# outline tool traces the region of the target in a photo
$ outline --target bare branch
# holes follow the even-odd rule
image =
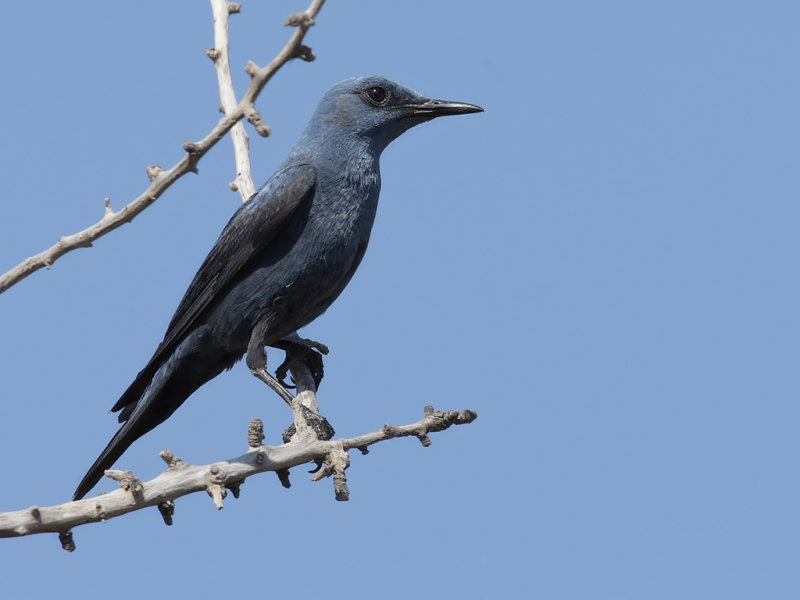
[[[62,237],[55,245],[27,259],[0,277],[0,294],[34,272],[44,267],[48,268],[61,256],[78,248],[91,246],[93,241],[130,221],[149,206],[183,175],[190,172],[195,172],[198,161],[250,111],[255,109],[254,102],[266,84],[279,69],[291,59],[297,57],[308,59],[308,53],[301,42],[323,5],[325,0],[313,0],[307,10],[290,16],[286,23],[297,23],[289,42],[266,67],[258,68],[251,61],[246,69],[252,78],[248,89],[240,103],[223,117],[209,134],[198,142],[184,142],[185,156],[169,170],[157,172],[148,168],[148,175],[151,179],[151,184],[140,196],[119,211],[112,211],[107,203],[103,218],[95,224],[80,232]]]
[[[349,494],[343,470],[349,465],[348,449],[358,448],[366,454],[366,447],[377,442],[398,437],[413,436],[423,439],[431,432],[444,430],[453,425],[469,423],[477,418],[476,412],[468,411],[435,412],[432,407],[425,407],[425,418],[415,423],[402,426],[385,426],[379,431],[352,438],[325,441],[316,439],[315,435],[297,435],[291,442],[278,446],[261,445],[238,457],[206,465],[191,465],[179,459],[166,449],[161,455],[170,467],[151,481],[143,483],[129,471],[108,471],[108,475],[119,480],[122,487],[110,493],[51,507],[31,507],[27,509],[0,514],[0,537],[11,537],[50,532],[60,533],[66,550],[74,549],[71,532],[72,528],[86,523],[103,521],[150,506],[156,506],[171,524],[175,498],[200,491],[208,491],[217,507],[221,508],[227,489],[236,489],[248,477],[267,471],[283,471],[313,461],[325,462],[325,466],[311,478],[317,480],[332,474],[337,500],[346,500]],[[296,422],[297,432],[302,431],[301,423]]]
[[[294,419],[294,433],[289,441],[279,446],[262,445],[263,425],[258,419],[251,420],[247,432],[249,451],[241,456],[207,465],[191,465],[165,449],[159,454],[167,465],[166,470],[151,481],[143,482],[130,471],[108,470],[106,475],[120,482],[120,489],[90,498],[50,507],[33,506],[24,510],[0,513],[0,538],[51,532],[57,532],[64,549],[72,552],[75,548],[71,528],[88,523],[103,521],[151,506],[157,506],[167,526],[172,524],[176,498],[205,490],[220,510],[229,489],[238,499],[240,486],[246,478],[267,471],[275,471],[284,487],[289,488],[289,468],[315,461],[319,468],[311,478],[314,482],[332,475],[336,499],[341,501],[350,499],[345,472],[351,462],[347,451],[356,447],[365,455],[369,445],[393,438],[414,436],[430,444],[428,433],[445,430],[453,425],[469,423],[478,417],[472,410],[435,412],[431,406],[425,406],[425,417],[416,423],[402,426],[385,425],[381,430],[356,437],[330,440],[320,438],[309,415],[319,420],[314,379],[308,366],[303,361],[293,361],[291,365],[292,376],[297,384],[297,394],[292,400]]]

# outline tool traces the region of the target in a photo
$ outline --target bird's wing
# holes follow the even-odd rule
[[[287,219],[313,191],[316,180],[316,172],[313,166],[304,164],[285,168],[275,173],[265,185],[235,212],[195,276],[179,305],[168,327],[163,340],[148,364],[113,407],[111,411],[117,411],[139,398],[163,359],[193,326],[196,320],[226,286],[237,276],[252,257],[275,237]]]
[[[299,165],[284,169],[275,174],[256,194],[239,208],[228,223],[192,281],[168,327],[163,344],[168,346],[182,337],[192,325],[196,317],[214,300],[221,289],[237,276],[248,261],[274,238],[286,220],[311,192],[315,183],[315,169],[309,165]]]

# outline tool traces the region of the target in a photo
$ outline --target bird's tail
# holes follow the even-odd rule
[[[131,419],[125,423],[117,432],[80,482],[73,496],[73,500],[78,500],[84,497],[100,480],[103,476],[106,469],[110,468],[115,462],[132,443],[143,434],[135,430],[136,419]]]
[[[214,352],[206,356],[199,354],[192,354],[193,344],[190,340],[186,345],[187,350],[179,347],[167,360],[160,362],[152,359],[111,410],[120,412],[119,419],[123,424],[97,459],[79,484],[73,496],[75,500],[80,499],[98,483],[105,473],[132,443],[164,421],[201,385],[234,363],[237,357],[232,355],[220,361]]]
[[[106,469],[110,468],[132,443],[166,419],[189,394],[179,395],[169,392],[168,385],[172,373],[169,362],[160,366],[151,364],[141,371],[135,380],[112,409],[112,411],[120,411],[119,420],[123,424],[80,482],[73,496],[73,500],[79,500],[97,484],[103,476]]]
[[[152,362],[138,374],[135,380],[112,409],[113,412],[120,411],[119,420],[123,424],[80,482],[73,496],[73,500],[78,500],[84,497],[102,478],[106,469],[110,468],[115,462],[133,442],[164,420],[166,416],[153,415],[161,392],[168,377],[161,366]]]

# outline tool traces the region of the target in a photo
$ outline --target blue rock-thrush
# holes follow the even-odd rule
[[[287,348],[299,339],[295,332],[322,314],[346,287],[365,253],[377,208],[380,186],[379,157],[389,143],[411,127],[441,116],[481,112],[481,107],[470,104],[429,99],[406,87],[382,77],[370,76],[343,81],[326,93],[289,157],[264,186],[235,212],[192,281],[152,358],[113,407],[123,424],[78,486],[73,498],[80,499],[95,486],[105,472],[134,441],[167,419],[193,392],[244,356],[249,369],[286,398],[288,393],[266,370],[265,345]]]

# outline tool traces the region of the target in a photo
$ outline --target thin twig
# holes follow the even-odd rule
[[[237,104],[230,66],[229,49],[229,15],[239,12],[239,6],[231,3],[226,0],[210,0],[214,22],[214,48],[210,49],[207,53],[214,62],[220,91],[221,111],[226,114],[230,114],[235,108]],[[249,138],[242,121],[238,121],[232,128],[230,133],[233,142],[236,168],[236,178],[230,185],[231,189],[239,192],[243,202],[250,198],[256,191],[253,181],[249,156]]]
[[[300,58],[304,60],[313,60],[313,53],[301,43],[323,5],[325,0],[313,0],[307,10],[290,16],[285,23],[296,27],[288,43],[266,67],[259,68],[252,62],[248,63],[246,71],[251,75],[250,86],[239,104],[222,118],[210,133],[198,142],[185,141],[183,147],[186,153],[178,163],[166,171],[154,166],[148,167],[151,184],[140,196],[123,208],[115,212],[106,204],[106,212],[101,220],[84,230],[61,238],[55,245],[27,259],[0,277],[0,294],[34,272],[44,267],[48,268],[61,256],[78,248],[91,246],[92,242],[113,230],[130,221],[149,206],[169,188],[174,182],[187,173],[195,171],[198,161],[238,122],[244,117],[261,124],[254,103],[263,88],[277,71],[292,58]]]

